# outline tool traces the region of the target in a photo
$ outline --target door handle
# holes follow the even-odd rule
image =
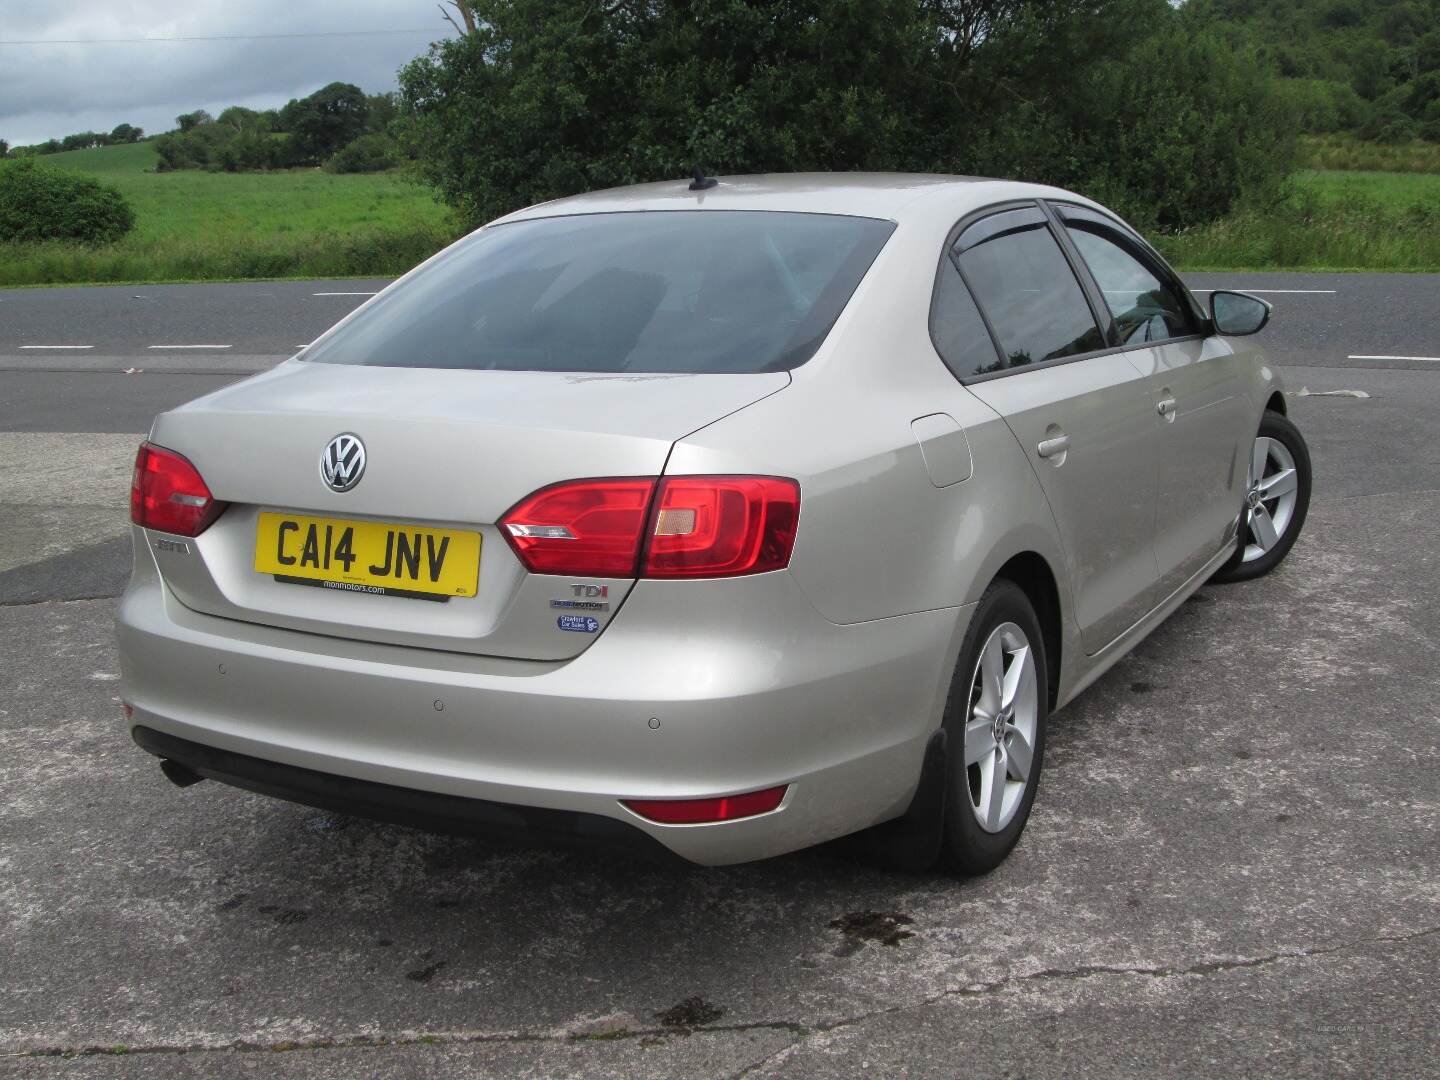
[[[1156,408],[1159,415],[1168,419],[1174,416],[1176,409],[1176,400],[1172,397],[1161,398],[1157,403]]]
[[[1049,458],[1066,452],[1070,445],[1070,439],[1068,435],[1060,435],[1060,436],[1044,440],[1038,443],[1037,452],[1041,458]]]

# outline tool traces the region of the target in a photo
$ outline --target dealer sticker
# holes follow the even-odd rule
[[[599,621],[593,617],[573,615],[562,615],[557,618],[557,625],[563,630],[576,632],[593,633],[598,632],[600,625]]]

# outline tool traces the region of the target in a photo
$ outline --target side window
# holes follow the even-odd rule
[[[1190,309],[1174,288],[1149,266],[1142,250],[1122,233],[1097,216],[1065,207],[1062,211],[1068,233],[1094,277],[1114,319],[1121,344],[1138,345],[1191,335],[1197,331]]]
[[[1000,213],[984,219],[967,229],[956,245],[961,266],[997,336],[1009,367],[1025,365],[1103,349],[1107,344],[1074,273],[1038,207]]]
[[[998,370],[1003,366],[973,298],[952,261],[948,257],[943,260],[936,289],[932,319],[932,337],[937,350],[955,376],[961,379]]]

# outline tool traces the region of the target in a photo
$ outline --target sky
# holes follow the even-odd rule
[[[276,107],[334,81],[351,82],[371,93],[395,89],[397,68],[424,52],[430,42],[453,34],[433,0],[301,0],[69,0],[0,0],[0,137],[16,146],[87,130],[107,132],[124,121],[153,134],[173,128],[176,115],[202,107],[215,115],[233,103],[257,109]],[[386,35],[270,38],[259,40],[100,43],[104,39],[336,33],[378,30],[419,31]],[[89,44],[4,44],[79,39]]]

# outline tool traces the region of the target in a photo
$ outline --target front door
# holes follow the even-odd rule
[[[1125,354],[1144,375],[1148,396],[1160,425],[1156,470],[1155,550],[1160,576],[1160,599],[1177,590],[1219,552],[1232,537],[1244,494],[1249,447],[1254,438],[1253,408],[1246,393],[1246,365],[1221,339],[1204,337],[1204,324],[1173,273],[1140,241],[1120,225],[1093,211],[1065,204],[1055,204],[1067,234],[1103,296],[1121,342],[1132,347]]]

